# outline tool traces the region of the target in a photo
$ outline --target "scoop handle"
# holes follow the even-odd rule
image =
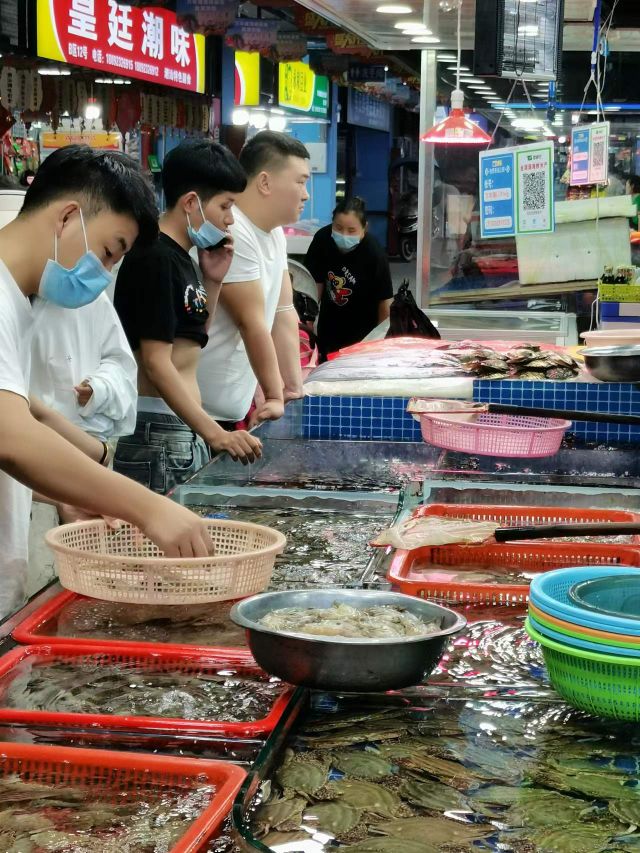
[[[602,522],[587,524],[567,524],[541,525],[526,527],[497,528],[494,535],[495,540],[502,543],[511,541],[556,538],[569,538],[579,536],[602,536],[635,535],[640,534],[640,523],[632,522],[621,523]]]

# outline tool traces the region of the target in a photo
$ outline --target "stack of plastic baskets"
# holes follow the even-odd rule
[[[551,683],[560,695],[574,707],[602,717],[640,721],[640,620],[629,615],[615,615],[622,609],[626,594],[635,595],[640,584],[640,570],[628,567],[602,567],[567,568],[548,572],[533,579],[530,587],[529,610],[526,628],[530,637],[540,643]],[[579,592],[586,582],[599,580],[597,600],[599,607],[590,606],[588,594],[581,598]],[[611,580],[611,593],[607,596],[607,579]]]

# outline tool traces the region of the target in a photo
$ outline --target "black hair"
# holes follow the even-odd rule
[[[246,174],[236,158],[229,149],[222,145],[207,139],[190,139],[182,142],[165,156],[162,171],[162,183],[168,208],[173,208],[181,196],[193,190],[204,204],[214,196],[222,192],[241,193],[246,187]]]
[[[311,159],[308,150],[300,141],[284,133],[272,131],[261,131],[245,143],[240,153],[239,160],[250,180],[264,170],[283,168],[289,156],[304,159]]]
[[[136,162],[127,155],[119,152],[102,152],[85,145],[70,145],[59,149],[50,155],[42,162],[26,192],[23,206],[19,215],[28,215],[62,197],[78,197],[83,200],[83,212],[88,219],[106,208],[115,213],[129,215],[136,221],[139,229],[137,244],[147,244],[156,239],[158,231],[158,209],[152,188]]]
[[[358,219],[363,227],[366,228],[367,222],[365,203],[360,197],[356,196],[338,202],[331,217],[334,218],[339,214],[353,213]]]
[[[640,176],[632,174],[626,175],[626,179],[630,186],[633,194],[640,194]]]

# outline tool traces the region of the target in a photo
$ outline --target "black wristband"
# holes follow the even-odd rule
[[[103,453],[99,463],[100,465],[104,465],[108,461],[109,453],[109,447],[106,441],[102,441],[103,449]]]

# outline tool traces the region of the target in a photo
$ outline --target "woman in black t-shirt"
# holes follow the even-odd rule
[[[320,305],[318,325],[318,347],[321,361],[325,361],[329,354],[362,340],[381,322],[388,318],[393,289],[388,261],[382,247],[368,232],[365,206],[361,199],[355,197],[339,203],[333,213],[332,224],[321,229],[315,234],[305,259],[305,265],[318,284]]]

